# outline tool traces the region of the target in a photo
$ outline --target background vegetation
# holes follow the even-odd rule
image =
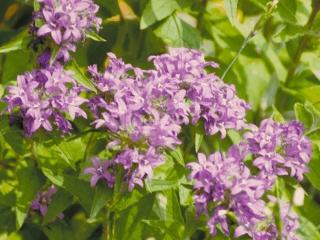
[[[80,68],[96,63],[102,68],[106,62],[106,53],[110,51],[136,66],[149,67],[148,56],[165,52],[168,46],[182,46],[199,49],[209,58],[221,65],[217,72],[226,82],[234,84],[239,95],[251,104],[248,121],[258,124],[262,118],[269,117],[301,120],[305,125],[307,133],[313,142],[313,158],[310,164],[310,170],[302,185],[305,192],[304,205],[296,209],[301,217],[300,233],[304,240],[320,239],[320,193],[320,121],[320,0],[282,0],[276,1],[256,0],[95,0],[100,7],[99,15],[103,20],[103,29],[98,34],[108,41],[88,40],[79,47],[74,57]],[[82,132],[81,122],[77,123],[76,135],[63,143],[58,136],[51,138],[41,134],[32,140],[24,138],[18,118],[14,126],[8,126],[8,117],[2,116],[0,120],[0,239],[100,239],[106,228],[103,217],[108,213],[99,211],[111,195],[100,186],[96,190],[92,189],[84,176],[79,177],[74,173],[89,162],[88,158],[98,152],[106,144],[102,134]],[[109,206],[116,218],[113,228],[117,239],[145,239],[151,236],[160,239],[211,239],[206,233],[204,222],[195,219],[190,190],[182,185],[186,170],[180,164],[194,157],[192,141],[185,140],[184,148],[171,153],[172,163],[159,168],[158,173],[166,176],[167,182],[148,184],[145,190],[135,190],[130,194],[126,194],[116,206]],[[36,51],[27,32],[32,17],[33,3],[27,0],[0,0],[0,97],[4,94],[6,86],[15,82],[17,75],[33,68]],[[28,205],[47,178],[61,188],[45,218],[28,215]],[[201,151],[208,153],[229,143],[217,144],[214,138],[205,138],[200,147]],[[299,186],[283,180],[281,187],[282,194],[292,195]],[[53,221],[62,210],[66,218],[62,221]],[[169,206],[161,206],[161,198],[166,198]],[[195,133],[186,133],[186,137],[194,137]],[[92,139],[96,139],[96,144],[92,145]],[[0,102],[2,111],[5,105]],[[218,236],[214,239],[225,239]]]

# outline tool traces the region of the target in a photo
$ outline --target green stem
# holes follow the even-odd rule
[[[254,36],[255,34],[255,30],[252,30],[247,37],[246,37],[239,50],[231,62],[226,69],[222,75],[221,79],[222,78],[223,80],[231,68],[235,63],[242,52],[245,48],[249,42]]]
[[[291,82],[294,75],[297,67],[298,65],[306,44],[308,41],[308,37],[310,37],[306,34],[301,37],[301,38],[296,52],[293,58],[292,64],[290,69],[289,69],[287,77],[285,82],[285,86],[288,87]],[[320,9],[320,0],[315,0],[311,15],[310,16],[306,25],[305,24],[305,29],[306,31],[310,31],[316,19],[316,17]]]
[[[91,147],[91,143],[93,139],[95,133],[93,132],[92,132],[89,137],[89,139],[85,149],[83,160],[83,162],[85,162],[88,156],[90,145]]]
[[[273,11],[276,7],[278,3],[278,1],[277,0],[273,0],[269,2],[268,1],[267,7],[264,13],[260,17],[249,34],[248,35],[244,40],[239,50],[235,56],[222,75],[222,77],[220,78],[224,79],[227,74],[230,70],[233,65],[234,65],[238,58],[249,42],[256,34],[262,27],[265,22],[271,17]]]

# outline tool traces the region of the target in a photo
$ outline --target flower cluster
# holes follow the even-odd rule
[[[75,43],[85,39],[85,34],[93,29],[99,30],[102,20],[96,16],[99,8],[92,0],[35,0],[41,5],[40,10],[35,16],[43,22],[43,24],[37,31],[37,36],[41,37],[42,36],[50,35],[55,43],[60,46],[60,50],[59,55],[65,60],[69,60],[69,51],[76,51]]]
[[[77,115],[86,118],[86,114],[80,107],[80,105],[87,101],[78,95],[84,90],[77,85],[76,81],[73,79],[72,72],[66,71],[60,65],[55,65],[43,69],[35,70],[31,72],[27,72],[17,77],[17,86],[12,86],[8,87],[8,94],[5,99],[8,105],[9,112],[13,113],[17,107],[23,119],[23,124],[26,134],[29,136],[40,128],[42,128],[48,131],[53,131],[53,124],[57,126],[62,132],[66,133],[72,128],[71,123],[66,119],[67,115],[72,121]]]
[[[195,194],[194,198],[197,211],[198,214],[212,214],[208,224],[211,233],[215,236],[217,223],[219,224],[226,235],[230,234],[228,219],[233,213],[237,218],[237,227],[234,233],[235,237],[247,234],[255,240],[261,240],[276,239],[277,233],[273,217],[267,214],[268,208],[265,199],[268,192],[273,186],[277,176],[289,175],[296,178],[301,181],[305,172],[307,171],[307,164],[310,160],[311,156],[311,143],[303,134],[303,125],[295,120],[288,123],[278,123],[270,119],[266,119],[261,123],[260,127],[251,126],[249,132],[246,133],[244,140],[237,145],[232,146],[226,154],[219,153],[215,153],[206,158],[204,154],[199,153],[197,163],[189,163],[188,165],[191,170],[190,178],[194,181]],[[281,210],[281,217],[285,223],[282,230],[282,235],[283,239],[296,240],[295,232],[299,225],[296,215],[291,212],[288,204],[282,204]],[[251,156],[253,166],[257,168],[258,173],[254,174],[250,171],[244,159]]]
[[[206,71],[207,66],[218,67],[214,62],[206,62],[203,54],[198,51],[182,48],[170,48],[169,53],[149,58],[154,62],[155,69],[143,70],[124,63],[121,59],[117,59],[113,54],[109,53],[109,63],[104,73],[99,73],[95,65],[88,68],[100,93],[89,100],[89,106],[95,118],[94,124],[96,128],[105,127],[111,134],[116,136],[117,144],[122,150],[112,161],[116,164],[121,165],[126,171],[126,178],[129,182],[129,190],[136,184],[142,186],[144,177],[152,177],[152,169],[162,163],[164,158],[162,154],[163,150],[172,148],[181,143],[178,137],[183,124],[197,123],[200,119],[203,120],[206,133],[210,135],[220,132],[223,138],[226,134],[226,129],[240,129],[246,126],[245,115],[248,105],[236,96],[234,87],[226,84],[214,74]]]
[[[267,227],[261,227],[264,223],[268,223],[269,220],[265,213],[266,203],[260,198],[264,192],[264,180],[251,175],[250,171],[239,157],[237,149],[233,149],[225,155],[217,152],[206,158],[204,154],[199,153],[198,158],[199,163],[191,163],[188,165],[192,171],[190,176],[194,180],[195,198],[194,196],[197,212],[198,214],[212,212],[208,225],[211,234],[215,235],[217,231],[215,225],[220,224],[223,231],[226,235],[230,234],[228,219],[228,215],[232,213],[237,217],[238,225],[235,231],[235,237],[245,234],[249,234],[254,239],[273,239],[274,235],[268,230],[269,225],[264,225]],[[212,208],[211,203],[214,203],[213,210],[208,208]],[[268,234],[271,237],[267,238]]]
[[[308,171],[307,165],[311,157],[311,143],[304,135],[303,125],[297,121],[292,121],[288,123],[278,123],[270,119],[267,119],[261,122],[260,127],[252,127],[252,130],[245,135],[245,140],[249,150],[254,156],[253,164],[259,169],[262,176],[271,180],[271,185],[277,175],[289,175],[292,177],[296,177],[300,182],[303,178],[303,174]]]

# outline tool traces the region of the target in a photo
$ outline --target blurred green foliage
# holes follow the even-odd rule
[[[103,39],[93,35],[78,48],[72,68],[78,70],[78,75],[84,85],[91,87],[83,72],[87,65],[97,63],[101,69],[106,63],[106,53],[110,51],[133,65],[149,68],[151,64],[147,60],[150,55],[164,53],[169,46],[197,48],[204,52],[208,59],[216,61],[221,66],[216,73],[227,82],[235,85],[239,95],[250,103],[252,108],[248,116],[249,122],[258,123],[263,118],[271,116],[278,120],[296,118],[304,123],[308,136],[312,139],[314,152],[307,178],[302,184],[306,193],[303,207],[297,209],[303,221],[300,231],[302,239],[319,240],[320,212],[320,81],[320,0],[123,0],[95,0],[100,7],[99,15],[103,18],[103,28],[99,34]],[[59,136],[38,136],[33,141],[24,138],[18,122],[9,128],[7,116],[0,116],[0,239],[97,239],[105,237],[110,226],[104,226],[105,204],[113,211],[115,221],[113,226],[115,239],[147,239],[150,235],[157,239],[209,239],[203,219],[195,219],[192,206],[191,191],[185,178],[185,164],[195,157],[182,154],[180,149],[169,154],[167,163],[157,170],[154,181],[148,182],[145,190],[135,190],[116,199],[117,195],[100,186],[93,190],[85,178],[77,173],[88,161],[88,157],[100,152],[106,141],[101,133],[84,134],[80,131],[62,143]],[[33,3],[27,0],[0,0],[0,98],[4,93],[7,85],[14,82],[17,75],[32,69],[36,53],[30,44],[31,37],[26,33],[32,17]],[[48,211],[48,215],[43,220],[28,211],[30,202],[45,183],[45,178],[61,188]],[[183,152],[192,152],[199,149],[207,153],[237,140],[237,134],[230,132],[226,142],[218,143],[214,138],[204,137],[198,128],[192,133],[188,132],[183,135],[196,138],[194,142],[184,138]],[[290,197],[299,186],[285,181],[282,186],[282,194]],[[64,221],[53,221],[63,209],[66,217]],[[90,138],[97,140],[94,146],[90,145]],[[78,122],[77,126],[80,130],[84,123]],[[0,102],[0,111],[4,110],[4,104]],[[227,239],[218,235],[213,239]],[[171,206],[163,206],[164,201]],[[118,204],[113,205],[115,198]]]

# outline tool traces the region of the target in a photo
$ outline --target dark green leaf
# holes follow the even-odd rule
[[[109,188],[107,186],[105,183],[100,183],[95,187],[95,191],[94,195],[91,209],[90,214],[90,218],[95,218],[101,209],[106,206],[107,203],[111,200],[113,195],[113,191]]]
[[[44,216],[43,223],[46,224],[50,222],[55,220],[59,215],[60,214],[73,203],[73,198],[71,194],[66,191],[62,189],[59,189],[53,196],[52,200],[49,205],[48,208],[46,215]]]
[[[28,211],[32,201],[36,196],[37,193],[40,189],[44,183],[45,179],[41,172],[38,169],[30,167],[20,169],[17,173],[18,183],[17,193],[16,191],[17,196],[16,217],[16,225],[18,229],[22,226],[23,223]]]

